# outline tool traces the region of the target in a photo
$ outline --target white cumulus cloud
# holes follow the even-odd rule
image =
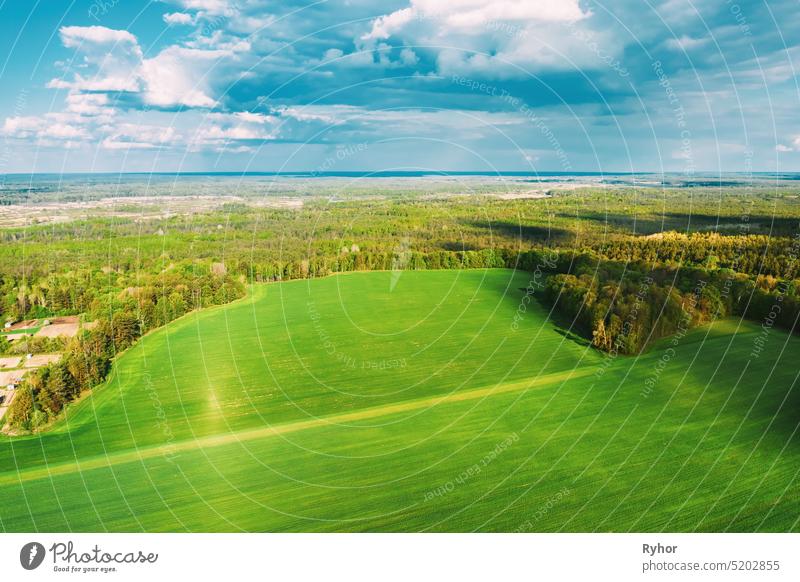
[[[543,0],[535,2],[527,0],[411,0],[410,5],[373,20],[369,31],[361,36],[362,48],[376,50],[378,64],[387,65],[385,43],[390,41],[427,49],[437,54],[437,67],[440,74],[469,74],[499,78],[521,76],[530,71],[574,69],[578,67],[604,67],[595,47],[604,46],[603,54],[612,55],[621,51],[622,42],[601,30],[593,31],[589,24],[591,13],[581,8],[579,0]],[[402,52],[400,64],[410,66],[416,64],[415,53]]]
[[[142,63],[141,73],[145,86],[144,99],[147,104],[164,107],[175,105],[212,108],[217,102],[209,93],[209,83],[208,72],[226,53],[222,51],[209,51],[172,46],[165,49],[157,56]]]
[[[163,15],[163,19],[165,23],[175,26],[182,25],[191,25],[195,23],[195,17],[190,14],[181,12],[177,12],[173,13],[168,13]]]
[[[81,27],[77,26],[66,26],[58,30],[64,47],[75,49],[75,69],[66,73],[74,72],[72,79],[61,78],[52,80],[47,86],[54,88],[66,88],[87,91],[137,91],[139,87],[136,71],[142,59],[142,52],[135,36],[126,31],[110,29],[102,26]]]
[[[102,44],[106,45],[117,44],[138,44],[136,37],[127,31],[110,29],[102,26],[90,26],[86,27],[76,26],[64,26],[59,30],[64,46],[68,48],[78,48],[85,42],[96,44]]]

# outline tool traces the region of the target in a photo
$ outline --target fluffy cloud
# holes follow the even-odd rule
[[[546,70],[573,70],[577,67],[601,67],[594,48],[601,44],[608,55],[621,52],[622,44],[607,32],[591,30],[587,22],[591,14],[581,8],[578,0],[545,0],[538,2],[523,0],[411,0],[411,5],[373,20],[370,31],[360,37],[363,48],[386,52],[384,42],[402,43],[433,52],[437,55],[437,72],[441,74],[469,74],[498,78],[522,77],[528,73]],[[407,65],[417,64],[416,53],[402,53],[401,63]]]
[[[67,111],[82,116],[104,116],[110,113],[109,105],[110,103],[108,95],[104,93],[69,93],[66,99],[67,105]]]
[[[127,31],[114,30],[99,26],[73,27],[61,28],[62,43],[69,48],[74,48],[83,60],[70,79],[67,73],[62,78],[54,79],[47,85],[52,88],[67,89],[72,93],[68,98],[78,108],[78,101],[82,101],[84,107],[101,107],[103,98],[79,97],[78,94],[97,93],[128,93],[137,95],[143,104],[158,107],[191,107],[212,108],[217,105],[211,86],[213,79],[209,74],[215,66],[250,47],[247,43],[230,44],[216,43],[217,47],[207,49],[194,47],[168,46],[152,58],[145,58],[136,38]]]
[[[73,26],[65,26],[60,29],[60,33],[64,46],[68,48],[81,48],[84,42],[100,45],[132,44],[137,45],[137,40],[132,34],[126,31],[110,29],[102,26],[91,26],[87,27]]]
[[[247,112],[239,112],[232,114],[212,113],[205,117],[204,121],[197,129],[189,139],[188,146],[190,150],[206,149],[210,148],[220,150],[225,149],[235,144],[239,151],[244,151],[247,145],[258,145],[264,142],[273,140],[278,137],[277,127],[278,119],[272,116]]]
[[[800,135],[791,140],[791,145],[779,144],[775,145],[775,151],[782,153],[796,152],[800,151]]]
[[[174,0],[170,2],[188,12],[169,13],[164,15],[164,21],[171,25],[198,25],[200,34],[206,34],[215,30],[225,29],[238,34],[247,34],[252,33],[269,25],[275,20],[272,15],[265,13],[263,4],[257,2],[217,0]]]
[[[219,60],[229,55],[227,52],[214,50],[208,51],[173,46],[167,48],[154,58],[146,60],[142,63],[140,74],[146,88],[143,94],[145,103],[161,107],[180,105],[191,107],[213,108],[217,102],[209,93],[209,72]]]
[[[29,116],[12,117],[5,120],[2,131],[3,135],[10,137],[39,140],[80,140],[88,138],[90,134],[86,129],[72,120],[67,116],[56,113],[51,113],[41,117]]]
[[[363,40],[387,39],[391,36],[403,30],[407,25],[415,20],[417,13],[414,8],[404,8],[385,16],[381,16],[373,22],[371,31],[362,37]]]
[[[367,39],[386,39],[401,32],[411,23],[428,21],[442,32],[447,31],[460,33],[485,34],[488,28],[496,23],[511,23],[515,22],[528,23],[572,23],[588,15],[581,9],[577,0],[546,0],[538,2],[532,2],[528,0],[411,0],[410,6],[381,17],[373,22],[372,30],[362,38]]]
[[[142,52],[135,37],[127,31],[115,30],[100,26],[79,27],[74,25],[60,28],[61,39],[64,47],[75,49],[76,71],[71,81],[64,78],[52,80],[48,85],[53,88],[65,88],[84,91],[119,91],[134,92],[140,89],[136,74],[136,70],[142,59]],[[77,71],[92,71],[87,75]]]
[[[72,99],[75,111],[51,113],[40,116],[21,116],[7,118],[0,130],[2,136],[34,142],[40,146],[95,148],[110,150],[169,150],[189,152],[209,151],[245,151],[269,141],[279,139],[281,127],[287,122],[293,123],[296,119],[290,115],[237,112],[230,113],[193,111],[173,112],[147,112],[127,113],[108,107],[102,108],[100,116],[82,99]]]
[[[565,143],[585,131],[602,145],[600,157],[655,156],[653,131],[672,140],[676,130],[674,108],[651,64],[657,58],[682,106],[698,147],[713,127],[723,141],[734,143],[740,138],[742,119],[747,119],[748,140],[757,152],[799,152],[794,102],[785,96],[796,95],[794,63],[800,61],[800,44],[795,33],[800,15],[787,0],[774,0],[782,36],[767,14],[747,10],[747,30],[729,9],[707,1],[661,0],[644,6],[639,0],[617,0],[606,9],[583,0],[394,0],[390,4],[374,2],[269,3],[264,0],[160,0],[166,34],[147,34],[147,50],[131,31],[95,26],[66,26],[60,30],[59,74],[48,86],[63,90],[64,106],[59,113],[0,116],[0,129],[8,138],[69,147],[79,143],[120,151],[249,151],[272,142],[312,143],[321,148],[349,142],[425,136],[457,140],[485,153],[499,151],[488,127],[502,128],[535,157],[552,164],[538,130],[520,112],[516,97]],[[764,112],[769,111],[783,135],[778,146]],[[404,162],[424,156],[412,149],[395,152]],[[470,80],[469,86],[453,82],[452,74]],[[495,91],[513,96],[514,102],[497,97]],[[291,148],[275,144],[269,152]],[[584,157],[594,163],[594,151]]]
[[[165,23],[175,26],[180,25],[190,25],[195,24],[196,21],[195,17],[190,14],[186,13],[177,12],[175,13],[168,13],[163,15],[163,19]]]
[[[102,128],[110,133],[101,143],[101,148],[112,150],[154,149],[172,144],[177,138],[176,130],[172,127],[168,127],[127,123],[123,123],[114,126]]]

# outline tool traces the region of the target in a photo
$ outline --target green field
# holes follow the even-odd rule
[[[759,325],[728,319],[661,343],[641,357],[613,357],[597,352],[554,325],[546,310],[531,301],[517,330],[511,327],[530,276],[503,270],[353,273],[253,287],[248,298],[224,307],[195,312],[146,336],[118,359],[109,381],[69,408],[65,419],[47,433],[0,441],[0,527],[5,531],[773,531],[800,530],[798,357],[800,340],[772,330],[759,357],[751,356]]]

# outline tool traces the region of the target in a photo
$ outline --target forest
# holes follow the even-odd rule
[[[655,341],[724,316],[742,317],[761,323],[766,331],[773,327],[795,332],[800,309],[800,283],[796,264],[800,246],[800,205],[795,190],[643,189],[558,191],[542,198],[502,199],[476,195],[422,196],[417,192],[377,196],[354,196],[333,202],[322,196],[307,196],[300,207],[276,208],[223,200],[218,208],[190,214],[166,214],[157,218],[137,218],[134,205],[126,205],[120,215],[0,229],[0,320],[10,321],[78,314],[84,322],[95,322],[70,340],[34,338],[12,344],[0,335],[0,353],[64,351],[62,359],[27,375],[6,416],[10,427],[21,432],[40,429],[57,417],[68,403],[104,380],[115,356],[148,332],[193,310],[230,302],[245,295],[248,284],[325,276],[347,271],[506,268],[531,272],[531,285],[518,291],[555,308],[561,323],[606,353],[637,354]]]

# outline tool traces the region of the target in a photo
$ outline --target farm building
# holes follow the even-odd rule
[[[13,375],[7,374],[5,379],[6,385],[6,390],[10,390],[12,391],[16,389],[22,381],[22,374],[15,374]]]

